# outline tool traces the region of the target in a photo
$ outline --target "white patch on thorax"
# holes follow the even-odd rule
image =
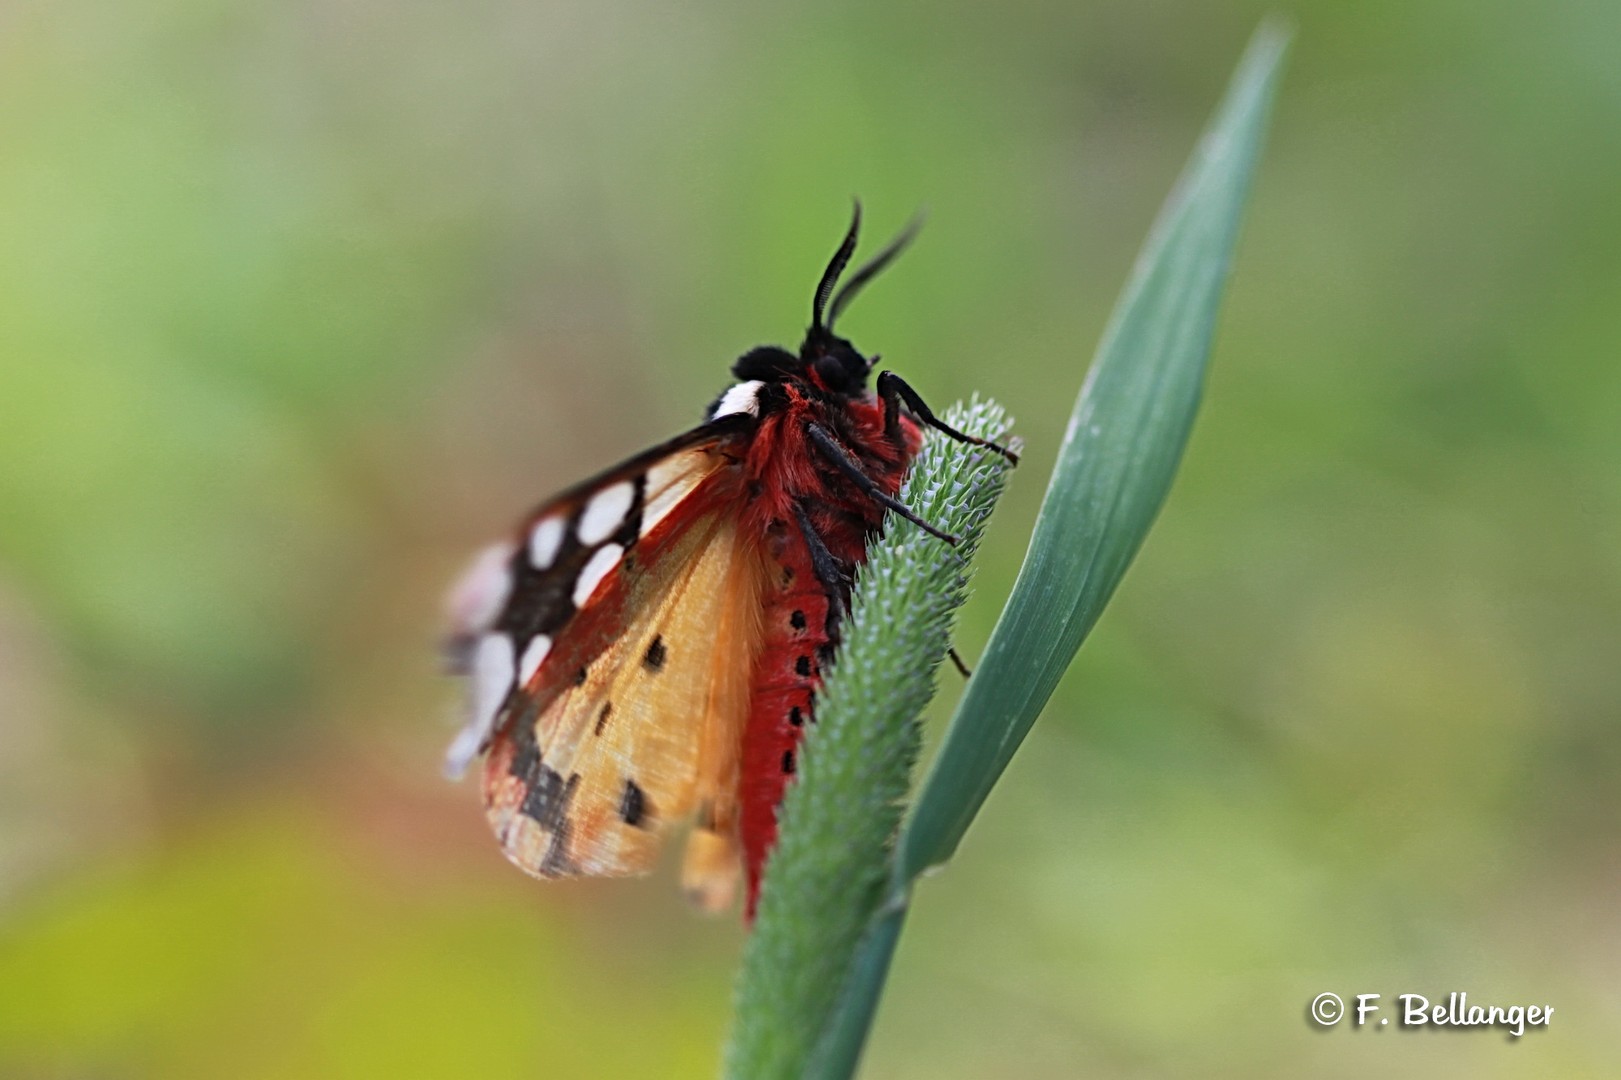
[[[619,562],[624,550],[620,545],[611,543],[604,545],[593,554],[581,571],[574,588],[572,599],[576,608],[582,607],[605,577]]]
[[[759,416],[759,392],[764,386],[763,381],[752,380],[739,383],[728,389],[717,404],[710,419],[718,419],[725,416],[743,413],[755,416]]]
[[[608,538],[623,522],[635,499],[635,485],[629,481],[623,481],[607,487],[595,493],[587,504],[577,526],[577,536],[583,545],[592,545]]]

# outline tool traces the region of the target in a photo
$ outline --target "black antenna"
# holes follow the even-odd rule
[[[870,280],[888,266],[915,238],[923,223],[924,215],[920,212],[884,249],[861,267],[847,280],[832,301],[827,320],[827,327],[830,333],[840,313]]]
[[[829,297],[856,247],[861,217],[861,208],[859,200],[853,200],[853,216],[847,234],[825,270],[815,294],[813,305],[812,331],[824,330],[823,315]]]

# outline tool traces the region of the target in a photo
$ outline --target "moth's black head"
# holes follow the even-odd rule
[[[840,313],[863,287],[901,253],[914,237],[921,221],[915,220],[877,256],[858,269],[834,294],[840,278],[855,249],[858,239],[861,211],[857,201],[849,229],[822,276],[813,300],[812,321],[797,355],[776,346],[762,346],[749,351],[733,365],[733,375],[742,380],[780,381],[790,378],[813,377],[830,392],[851,396],[863,391],[875,358],[867,358],[846,339],[836,334],[833,327]]]

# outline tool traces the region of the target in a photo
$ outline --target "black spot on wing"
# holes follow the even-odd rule
[[[796,674],[802,677],[809,677],[812,673],[812,664],[810,656],[806,655],[800,655],[795,662],[795,670]]]
[[[782,757],[782,772],[786,775],[791,775],[795,773],[795,759],[793,750],[784,750]]]
[[[541,827],[552,834],[551,841],[537,870],[541,875],[555,877],[573,875],[578,869],[568,855],[569,839],[572,829],[568,809],[579,783],[579,774],[572,774],[565,783],[556,771],[542,765],[538,784],[530,789],[521,810]]]
[[[539,575],[529,572],[530,582],[520,580],[507,609],[495,626],[517,639],[525,639],[540,633],[555,637],[577,612],[571,596],[575,576]]]
[[[593,728],[593,733],[596,737],[602,735],[613,710],[612,702],[604,702],[599,712]]]
[[[654,672],[661,670],[667,658],[667,649],[662,640],[662,635],[657,635],[649,646],[643,659],[644,666]]]
[[[569,842],[572,830],[572,823],[566,818],[560,821],[539,867],[539,871],[543,876],[554,877],[563,877],[572,876],[578,873],[578,867],[568,855]]]
[[[621,819],[628,825],[634,827],[644,827],[643,823],[651,815],[651,807],[645,793],[635,781],[627,778],[618,810]]]
[[[791,628],[797,631],[803,631],[807,625],[807,621],[804,611],[795,609],[791,614],[790,619],[790,624]]]
[[[509,764],[509,774],[525,783],[531,783],[537,772],[541,758],[533,726],[527,723],[513,724],[511,738],[515,748]]]
[[[798,706],[792,706],[789,712],[788,719],[790,724],[795,727],[802,726],[804,722],[804,715],[802,709]]]
[[[594,549],[582,546],[575,533],[577,522],[571,519],[566,525],[560,547],[550,566],[539,570],[529,560],[529,531],[524,535],[522,552],[513,559],[513,582],[506,605],[494,626],[505,631],[516,640],[524,640],[541,633],[553,636],[572,619],[576,611],[572,595],[578,575]]]
[[[577,612],[573,595],[580,573],[602,544],[584,545],[577,536],[580,521],[591,501],[584,497],[566,520],[560,545],[549,566],[538,569],[529,559],[529,545],[531,534],[541,519],[529,522],[520,552],[512,559],[513,582],[506,605],[494,627],[505,631],[516,640],[525,640],[536,634],[556,636]],[[644,505],[646,474],[639,473],[625,481],[632,485],[633,497],[629,510],[605,543],[614,542],[628,550],[639,538]]]
[[[556,831],[564,819],[567,806],[578,783],[578,774],[571,775],[566,782],[559,773],[542,762],[538,762],[520,810],[547,831]]]
[[[581,666],[576,672],[574,676],[574,685],[579,686],[583,685],[587,681],[588,675],[588,671],[585,666]]]

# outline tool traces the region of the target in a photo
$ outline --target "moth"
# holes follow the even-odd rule
[[[752,918],[764,865],[777,836],[777,807],[794,773],[799,738],[815,717],[815,694],[838,646],[856,569],[890,511],[950,544],[957,539],[921,520],[896,497],[926,428],[1016,458],[1013,451],[955,430],[938,419],[915,390],[890,370],[866,387],[876,363],[833,329],[848,304],[913,239],[914,224],[839,285],[859,238],[860,206],[814,292],[811,324],[797,353],[773,345],[750,349],[731,368],[737,381],[710,405],[702,424],[563,491],[527,516],[514,537],[485,551],[452,593],[451,666],[468,678],[467,722],[447,753],[446,772],[457,777],[482,752],[486,815],[508,859],[540,878],[642,874],[652,869],[664,834],[692,819],[681,872],[683,890],[705,910],[728,908],[746,880],[745,918]]]

